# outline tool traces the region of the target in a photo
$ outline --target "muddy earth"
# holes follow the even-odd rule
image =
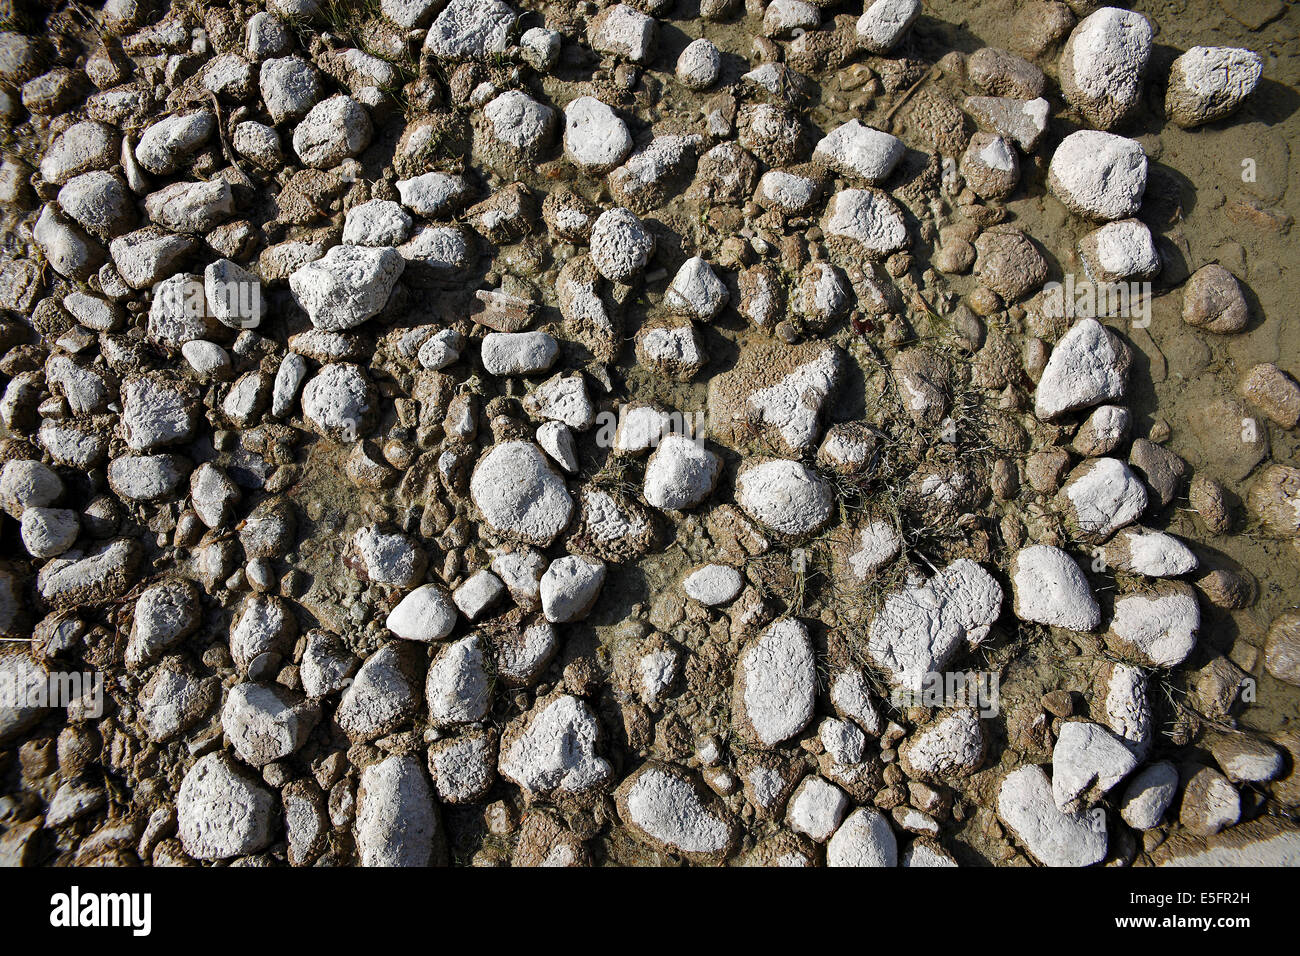
[[[1300,202],[1290,143],[1300,141],[1300,12],[1279,0],[1154,0],[1110,8],[1082,0],[632,0],[621,4],[522,0],[108,0],[104,3],[2,1],[0,21],[0,863],[31,865],[1151,865],[1300,863],[1300,461],[1300,275],[1290,237]]]

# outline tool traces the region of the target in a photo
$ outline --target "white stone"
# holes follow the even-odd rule
[[[264,169],[271,170],[276,169],[283,161],[283,152],[277,131],[273,127],[254,121],[242,121],[235,126],[232,138],[232,145],[235,151]]]
[[[1027,153],[1032,153],[1037,147],[1049,124],[1051,106],[1047,99],[1040,97],[1028,101],[1005,97],[992,97],[980,96],[967,98],[964,105],[966,110],[972,114],[980,125],[1003,137],[1012,139]]]
[[[606,565],[599,560],[575,555],[568,555],[551,562],[540,582],[540,594],[543,610],[547,620],[556,623],[567,623],[585,618],[598,597],[606,575]]]
[[[538,444],[552,460],[556,462],[567,474],[573,475],[579,471],[579,463],[576,446],[572,431],[568,425],[561,421],[547,421],[536,430],[535,437]]]
[[[441,218],[455,211],[471,193],[470,186],[462,176],[436,171],[430,171],[414,177],[397,181],[396,186],[401,204],[418,216],[431,219]]]
[[[816,6],[804,0],[772,0],[764,12],[762,27],[764,37],[789,39],[815,29],[821,24],[820,12]]]
[[[109,126],[96,122],[83,121],[73,124],[53,138],[40,161],[39,168],[42,179],[51,184],[59,187],[75,176],[98,169],[106,170],[115,162],[119,153],[119,140],[116,131]]]
[[[440,5],[439,0],[381,0],[380,9],[385,18],[405,30],[428,27]]]
[[[259,278],[228,259],[221,259],[205,267],[204,274],[204,295],[209,314],[226,327],[238,329],[253,329],[260,325],[263,312],[262,286]]]
[[[544,74],[550,72],[558,61],[562,46],[562,35],[557,31],[539,27],[532,27],[524,32],[520,38],[519,45],[525,61],[537,71]]]
[[[1114,405],[1101,405],[1094,409],[1075,435],[1074,450],[1087,455],[1107,454],[1114,449],[1128,436],[1133,416],[1126,407]]]
[[[357,809],[355,827],[357,852],[363,867],[425,867],[435,862],[436,846],[441,839],[441,823],[431,788],[420,760],[413,756],[392,755],[362,770],[357,796]]]
[[[721,468],[721,461],[717,455],[688,438],[678,435],[666,435],[660,441],[645,468],[643,495],[647,503],[654,507],[665,510],[683,510],[693,508],[711,495],[716,485]]]
[[[507,552],[498,555],[491,561],[491,569],[505,584],[515,602],[523,607],[534,608],[540,606],[540,581],[549,563],[543,554],[533,549],[528,548],[520,550]]]
[[[634,150],[625,163],[610,173],[609,184],[615,200],[624,205],[650,208],[661,204],[671,197],[666,194],[665,183],[674,175],[687,173],[689,165],[693,163],[703,139],[699,134],[681,135],[657,135],[645,146]]]
[[[430,723],[438,729],[475,722],[483,719],[491,708],[492,686],[485,664],[484,639],[475,634],[446,645],[438,654],[427,673],[425,691]]]
[[[335,720],[350,740],[371,740],[393,731],[417,713],[420,706],[419,688],[397,641],[387,644],[368,657],[344,691],[335,713]]]
[[[647,707],[657,710],[663,698],[676,680],[680,662],[680,655],[676,647],[667,643],[653,646],[637,660],[635,684],[638,696]]]
[[[244,683],[231,688],[222,711],[221,727],[238,756],[251,766],[258,767],[289,756],[305,743],[319,716],[317,709],[304,701],[300,695],[281,686]]]
[[[585,381],[580,374],[566,376],[560,373],[540,384],[523,399],[523,407],[532,417],[562,422],[576,431],[585,431],[594,424],[596,413],[595,405],[591,400],[586,388]]]
[[[1102,707],[1102,718],[1107,726],[1124,742],[1139,762],[1147,757],[1153,741],[1152,716],[1148,695],[1147,675],[1140,668],[1120,663],[1111,663],[1109,667],[1105,698]]]
[[[591,20],[588,30],[589,42],[595,51],[620,57],[642,64],[648,63],[652,55],[657,33],[657,21],[625,4],[620,3],[604,10]]]
[[[562,478],[550,468],[543,452],[533,443],[525,441],[509,441],[493,446],[478,463],[471,478],[470,491],[474,502],[488,524],[497,531],[541,547],[549,546],[568,524],[572,514],[573,502]]]
[[[396,249],[407,263],[434,275],[447,276],[467,267],[473,259],[473,249],[468,231],[460,226],[424,225],[417,227],[411,239]]]
[[[831,685],[830,694],[831,701],[837,713],[851,720],[869,734],[878,735],[884,726],[880,713],[874,703],[864,671],[860,668],[850,668],[837,673]]]
[[[396,246],[406,241],[410,234],[412,220],[399,203],[389,200],[375,199],[352,207],[346,215],[343,234],[343,243],[350,245],[369,246]]]
[[[1173,535],[1140,526],[1132,526],[1118,531],[1105,548],[1105,556],[1108,563],[1116,569],[1152,577],[1175,577],[1190,572],[1198,566],[1198,560],[1190,548]]]
[[[444,589],[439,585],[430,583],[420,586],[406,595],[389,613],[385,622],[386,628],[399,638],[427,643],[444,639],[452,632],[458,619],[457,609]]]
[[[45,665],[34,660],[24,647],[21,651],[14,643],[6,643],[6,653],[0,654],[0,687],[4,687],[6,695],[12,695],[0,708],[0,742],[9,743],[49,713],[49,706],[40,706],[39,693],[45,690],[47,703],[50,677]]]
[[[978,564],[968,559],[957,559],[922,585],[907,587],[890,595],[869,628],[867,652],[903,689],[922,691],[928,675],[941,672],[952,657],[965,647],[976,647],[984,640],[1000,612],[1003,594],[1001,585]]]
[[[447,367],[459,360],[464,343],[464,337],[454,329],[442,329],[428,337],[419,347],[417,358],[422,368],[436,371]]]
[[[888,52],[897,45],[923,10],[920,0],[872,0],[856,23],[856,34],[861,45],[870,53],[881,54]]]
[[[41,507],[28,507],[23,510],[20,525],[20,533],[25,549],[34,558],[50,558],[65,552],[74,544],[80,530],[80,523],[76,512],[68,509]]]
[[[63,483],[56,473],[43,463],[28,459],[14,459],[4,463],[0,476],[0,504],[11,517],[20,518],[25,509],[31,507],[45,507],[54,503],[63,493]]]
[[[296,622],[285,603],[278,597],[254,594],[247,598],[232,623],[229,641],[231,655],[241,672],[246,672],[251,664],[263,654],[275,657],[282,651],[287,640],[291,638]]]
[[[796,789],[787,808],[787,822],[792,830],[805,835],[817,842],[826,842],[834,834],[850,804],[847,795],[839,788],[818,776],[808,776]]]
[[[349,684],[350,678],[358,663],[357,658],[345,647],[340,639],[324,631],[316,630],[308,633],[299,670],[303,690],[310,698],[319,698],[343,689]]]
[[[905,154],[904,144],[897,137],[865,125],[855,118],[836,128],[820,140],[814,150],[814,157],[844,175],[859,178],[871,185],[887,178]]]
[[[227,754],[218,752],[201,757],[186,773],[177,795],[176,806],[178,833],[187,854],[199,860],[220,860],[257,852],[269,845],[273,837],[273,814],[275,799],[271,791],[238,771],[234,762]]]
[[[512,32],[518,19],[516,12],[506,3],[496,0],[451,0],[435,19],[426,36],[422,51],[437,58],[454,61],[469,60],[483,60],[491,54],[502,54],[508,49]]]
[[[207,317],[202,306],[205,294],[200,277],[190,274],[178,274],[160,283],[155,287],[148,320],[148,337],[155,342],[165,346],[176,347],[187,341],[203,337],[208,331]]]
[[[60,189],[57,195],[58,206],[64,214],[88,232],[100,238],[110,238],[120,232],[134,220],[133,200],[125,184],[118,178],[107,172],[96,170],[74,177]],[[153,213],[146,199],[146,209],[152,217]]]
[[[1033,545],[1019,550],[1011,566],[1015,613],[1022,620],[1078,631],[1092,631],[1100,622],[1100,610],[1087,580],[1077,563],[1064,550],[1048,545]]]
[[[498,768],[502,776],[528,791],[535,793],[583,793],[603,786],[611,777],[612,769],[607,761],[596,752],[596,744],[600,733],[598,721],[586,703],[572,696],[561,695],[539,705],[522,719],[518,735],[504,742]]]
[[[1070,721],[1061,726],[1053,752],[1052,763],[1053,769],[1052,786],[1053,796],[1059,809],[1066,811],[1088,805],[1108,792],[1137,767],[1137,760],[1128,746],[1111,731],[1097,724],[1084,721]]]
[[[362,430],[372,411],[375,398],[372,387],[359,367],[349,363],[331,363],[324,366],[304,387],[301,398],[303,416],[319,434],[329,437],[336,441],[354,442],[363,437]]]
[[[365,525],[352,536],[352,545],[364,565],[364,578],[371,582],[401,588],[414,586],[423,575],[426,563],[423,549],[411,538],[399,532],[386,532],[373,525]]]
[[[186,476],[185,464],[173,455],[156,455],[128,455],[115,459],[109,463],[107,474],[110,488],[117,496],[130,503],[151,502],[160,500],[172,494]]]
[[[843,189],[832,197],[823,226],[826,236],[854,240],[870,258],[882,258],[907,246],[907,229],[901,210],[888,194],[879,189]]]
[[[655,239],[636,216],[627,208],[617,207],[605,211],[597,219],[592,228],[590,242],[591,260],[603,277],[613,282],[628,283],[643,271],[655,249]]]
[[[141,136],[135,150],[136,160],[149,172],[158,175],[168,175],[176,172],[192,153],[216,132],[217,124],[215,116],[210,111],[199,111],[187,114],[169,116],[150,125]]]
[[[636,337],[637,358],[663,374],[679,378],[688,378],[708,362],[701,341],[691,323],[671,327],[643,327]]]
[[[979,768],[986,754],[987,740],[978,712],[968,709],[960,709],[944,716],[911,737],[899,751],[904,767],[911,773],[933,779],[969,775]]]
[[[1162,267],[1162,261],[1150,230],[1145,223],[1135,219],[1127,219],[1105,224],[1080,240],[1079,250],[1089,276],[1094,282],[1107,283],[1130,279],[1149,279],[1156,275]]]
[[[255,424],[265,409],[269,389],[270,381],[259,369],[245,373],[231,387],[222,402],[221,407],[223,414],[230,423],[238,427],[247,428]]]
[[[736,569],[721,564],[710,564],[695,570],[686,577],[683,585],[688,597],[706,606],[716,606],[731,603],[744,587],[744,579]]]
[[[687,260],[677,272],[664,297],[664,303],[672,312],[703,321],[710,320],[718,314],[728,301],[728,292],[725,285],[704,259],[696,256]]]
[[[1260,55],[1248,49],[1197,46],[1189,49],[1175,60],[1171,68],[1166,101],[1166,112],[1173,121],[1186,129],[1226,117],[1231,114],[1256,87],[1262,75],[1263,62]]]
[[[219,178],[205,182],[185,182],[175,183],[148,195],[145,199],[146,212],[152,222],[174,232],[206,233],[235,213],[233,195],[230,184]]]
[[[595,175],[603,174],[622,164],[632,150],[633,141],[627,126],[611,107],[591,96],[580,96],[569,103],[565,110],[564,152],[567,158],[585,172]]]
[[[1133,109],[1141,98],[1143,77],[1150,55],[1153,35],[1151,24],[1140,13],[1114,7],[1102,7],[1085,18],[1076,26],[1063,50],[1059,66],[1063,96],[1093,124],[1107,129],[1123,120]]]
[[[862,525],[853,535],[847,561],[851,573],[860,580],[864,580],[892,560],[900,553],[902,541],[898,531],[892,523],[884,520],[875,520]]]
[[[559,356],[559,346],[555,339],[547,333],[535,331],[513,333],[493,332],[486,335],[481,343],[480,354],[485,370],[494,375],[524,375],[535,374],[549,370]]]
[[[220,696],[219,682],[216,677],[198,679],[188,668],[169,662],[156,669],[139,696],[141,722],[148,739],[156,743],[164,743],[174,738],[192,725],[209,711]]]
[[[437,793],[443,801],[454,804],[472,803],[485,795],[495,779],[496,749],[493,734],[477,731],[471,731],[454,738],[440,740],[429,749],[429,767]]]
[[[1242,735],[1229,735],[1211,743],[1211,752],[1226,776],[1234,783],[1264,784],[1280,776],[1286,766],[1281,752],[1263,740]]]
[[[298,398],[299,391],[308,373],[307,359],[296,353],[288,352],[281,361],[272,385],[271,414],[279,419],[291,415]]]
[[[80,292],[75,292],[63,297],[63,306],[80,325],[97,332],[111,332],[117,330],[121,322],[121,313],[117,305],[99,297]]]
[[[302,119],[323,95],[323,87],[317,71],[310,64],[295,55],[264,60],[259,70],[259,88],[268,113],[275,125]]]
[[[714,84],[720,76],[722,65],[721,53],[711,41],[700,37],[688,44],[679,56],[675,68],[675,74],[679,82],[688,88],[697,91],[706,89]]]
[[[505,586],[497,576],[487,569],[479,569],[457,588],[453,594],[453,601],[463,614],[471,621],[475,620],[500,600],[506,592]]]
[[[828,717],[823,719],[818,729],[818,737],[827,753],[841,766],[854,766],[861,763],[865,754],[866,737],[863,731],[851,721]]]
[[[768,529],[793,537],[805,536],[823,527],[832,516],[834,500],[830,487],[812,470],[800,462],[778,459],[744,465],[736,478],[736,501],[746,513]]]
[[[1200,621],[1199,606],[1194,592],[1186,586],[1149,594],[1131,594],[1116,599],[1110,631],[1120,645],[1132,651],[1142,662],[1165,668],[1175,667],[1189,656],[1196,645]]]
[[[893,867],[898,865],[897,839],[887,818],[878,809],[863,807],[853,811],[840,825],[828,843],[826,851],[826,866],[831,867]]]
[[[733,717],[738,731],[762,747],[774,747],[800,732],[812,718],[816,692],[816,661],[806,627],[798,620],[786,618],[775,622],[747,645],[740,655],[733,688]]]
[[[186,580],[168,580],[146,587],[135,602],[131,632],[125,654],[128,668],[151,662],[194,630],[199,622],[199,599],[197,589]]]
[[[48,452],[53,464],[85,471],[102,464],[109,450],[109,436],[98,430],[91,423],[75,419],[67,420],[46,419],[37,430],[37,437],[40,444]]]
[[[661,439],[671,434],[678,419],[675,414],[653,405],[633,405],[620,407],[618,421],[613,441],[613,452],[618,455],[637,456],[656,447]]]
[[[553,138],[556,122],[556,114],[552,108],[517,90],[510,90],[494,98],[484,109],[484,116],[492,126],[493,135],[498,142],[521,151],[530,151],[542,148]]]
[[[626,822],[665,848],[688,854],[719,855],[726,851],[733,841],[732,825],[714,809],[704,803],[697,788],[682,772],[651,762],[643,765],[620,785],[618,803]]]
[[[808,212],[819,197],[821,185],[818,181],[808,176],[794,174],[781,170],[769,170],[760,178],[756,192],[756,201],[791,215],[796,215]]]
[[[556,628],[550,622],[540,619],[511,635],[511,639],[498,642],[496,649],[496,673],[509,686],[529,686],[538,680],[558,649],[559,640]]]
[[[164,278],[179,261],[194,249],[194,240],[168,233],[156,227],[148,227],[117,238],[110,243],[109,250],[115,267],[124,283],[132,289],[141,290],[152,286]],[[158,304],[160,289],[154,288],[154,305]],[[184,282],[189,277],[182,275],[174,278]]]
[[[791,452],[797,455],[805,454],[817,443],[821,430],[822,409],[840,384],[843,372],[842,352],[832,346],[819,353],[810,361],[800,365],[773,385],[758,390],[749,395],[745,403],[746,410],[760,423],[776,429]]]
[[[1009,774],[1002,783],[998,797],[998,815],[1037,861],[1050,867],[1082,867],[1098,863],[1105,857],[1108,843],[1106,827],[1094,825],[1095,814],[1061,812],[1053,799],[1051,782],[1040,766],[1025,766]]]
[[[1056,344],[1040,379],[1035,397],[1035,413],[1041,420],[1053,420],[1071,411],[1122,398],[1126,394],[1129,368],[1131,360],[1126,346],[1097,320],[1087,317],[1077,322]]]
[[[913,842],[904,852],[900,865],[905,868],[949,868],[958,866],[957,862],[945,852],[928,843],[919,840]]]
[[[1160,761],[1144,768],[1131,779],[1119,804],[1120,814],[1125,823],[1135,830],[1144,831],[1159,826],[1178,789],[1179,777],[1176,767],[1168,761]]]
[[[1058,146],[1049,164],[1048,185],[1053,194],[1075,213],[1097,220],[1116,220],[1128,218],[1140,209],[1147,178],[1147,158],[1140,143],[1124,137],[1093,130],[1080,130],[1065,137]]]
[[[1146,508],[1148,501],[1147,491],[1141,481],[1124,462],[1114,458],[1098,458],[1077,468],[1061,491],[1061,496],[1068,501],[1079,528],[1087,534],[1103,539],[1136,520]]]
[[[381,311],[387,303],[393,289],[405,266],[405,259],[394,249],[344,245],[333,246],[323,257],[299,267],[289,278],[290,288],[299,305],[304,309],[315,328],[327,331],[345,331],[361,324]]]

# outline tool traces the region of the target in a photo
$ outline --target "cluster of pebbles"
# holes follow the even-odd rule
[[[103,675],[103,695],[0,705],[0,862],[570,865],[669,861],[795,865],[1124,864],[1227,828],[1294,854],[1295,836],[1269,810],[1297,802],[1291,767],[1300,741],[1243,732],[1235,720],[1253,680],[1198,638],[1203,608],[1244,608],[1260,587],[1247,570],[1204,566],[1199,544],[1161,529],[1188,506],[1207,535],[1249,532],[1300,549],[1300,469],[1263,461],[1243,502],[1139,428],[1131,400],[1143,376],[1122,321],[1052,314],[1043,285],[1058,273],[1042,243],[1015,226],[1003,201],[1036,192],[1088,227],[1077,256],[1095,282],[1158,280],[1165,254],[1143,213],[1151,161],[1130,128],[1138,116],[1188,129],[1227,121],[1261,81],[1264,60],[1248,49],[1197,46],[1152,75],[1153,24],[1142,13],[1080,1],[1026,0],[1016,17],[1017,48],[926,54],[920,0],[638,0],[606,4],[460,0],[12,3],[0,39],[2,257],[0,678],[24,690],[71,672]],[[1184,282],[1183,321],[1207,337],[1248,333],[1252,308],[1232,272],[1207,263]],[[1300,385],[1267,363],[1239,383],[1261,429],[1296,429]],[[1300,613],[1273,623],[1263,663],[1275,680],[1300,686]],[[937,674],[1001,673],[1000,699],[923,701]],[[1028,658],[1050,669],[1066,647],[1088,675],[1013,694],[1006,679]]]

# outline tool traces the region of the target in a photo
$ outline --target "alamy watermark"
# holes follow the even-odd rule
[[[54,893],[50,899],[50,926],[57,928],[129,928],[134,937],[150,936],[152,925],[152,895],[147,892],[104,892],[82,891],[78,885],[72,885],[67,893]]]
[[[0,708],[28,709],[35,708],[64,708],[77,704],[82,716],[88,719],[97,719],[103,715],[104,692],[102,673],[96,672],[74,672],[51,672],[43,678],[34,679],[30,673],[24,676],[17,672],[7,672],[0,676]]]
[[[968,672],[931,672],[925,674],[919,689],[895,688],[891,694],[891,704],[900,709],[915,707],[938,708],[968,708],[978,711],[981,717],[996,717],[999,712],[1000,675],[990,671]]]
[[[1100,283],[1089,280],[1077,281],[1073,273],[1066,273],[1063,283],[1054,281],[1043,285],[1042,308],[1044,314],[1051,317],[1082,318],[1096,318],[1109,317],[1130,319],[1133,328],[1147,328],[1151,325],[1152,282],[1132,282]]]
[[[220,317],[223,324],[239,328],[254,328],[260,324],[263,308],[261,283],[255,279],[240,279],[220,280],[208,278],[205,282],[190,278],[184,281],[159,283],[155,288],[155,297],[169,313],[182,315],[188,318],[201,319],[209,315]]]
[[[625,450],[640,450],[657,448],[664,438],[671,436],[684,438],[702,447],[705,441],[706,427],[706,413],[702,411],[690,412],[664,411],[647,406],[628,407],[623,405],[617,412],[600,411],[595,418],[595,441],[598,447]]]

